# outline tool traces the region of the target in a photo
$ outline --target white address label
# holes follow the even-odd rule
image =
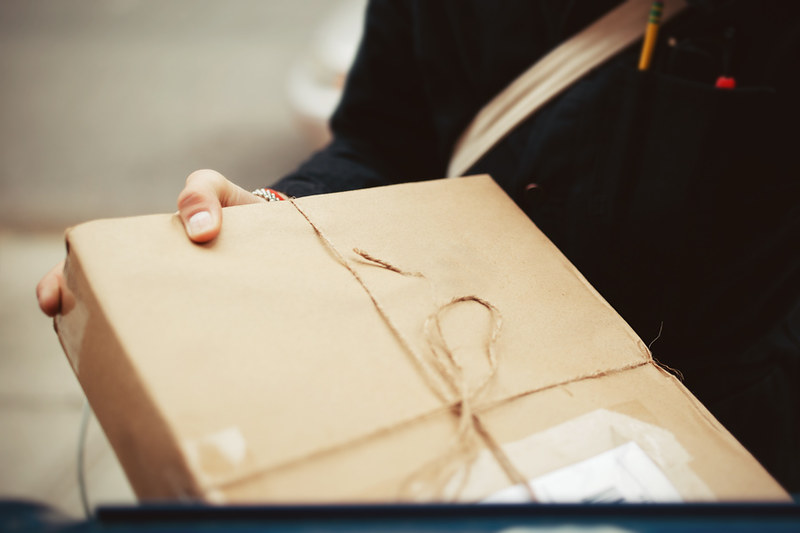
[[[628,443],[585,460],[549,473],[531,480],[529,484],[540,503],[618,503],[675,502],[682,501],[679,493],[659,468],[635,442]],[[486,503],[521,503],[530,501],[527,492],[520,484],[503,489],[482,501]]]

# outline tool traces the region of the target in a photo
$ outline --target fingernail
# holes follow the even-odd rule
[[[188,228],[190,235],[194,236],[199,235],[211,229],[213,224],[211,214],[207,211],[201,211],[191,216],[188,222]]]

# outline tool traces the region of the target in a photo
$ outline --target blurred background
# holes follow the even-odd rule
[[[50,320],[39,313],[34,291],[38,279],[63,257],[63,228],[89,219],[175,211],[175,200],[187,174],[198,168],[213,168],[247,189],[270,185],[327,140],[326,120],[335,105],[360,36],[365,0],[2,0],[0,12],[0,499],[25,498],[46,503],[78,518],[82,513],[75,471],[83,395],[60,348]],[[96,421],[91,420],[85,452],[88,495],[91,504],[134,501],[132,493]]]

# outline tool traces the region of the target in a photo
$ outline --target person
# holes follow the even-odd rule
[[[800,305],[800,159],[794,154],[799,120],[800,3],[697,0],[662,28],[650,70],[645,74],[636,70],[639,48],[634,45],[593,70],[521,124],[472,167],[468,173],[489,173],[646,341],[659,361],[682,371],[687,386],[788,490],[800,491]],[[619,0],[466,1],[372,0],[368,6],[362,43],[331,125],[333,141],[272,187],[285,195],[301,196],[443,177],[456,140],[478,110],[515,77],[558,44],[615,6]],[[222,207],[263,201],[210,169],[190,174],[177,206],[190,240],[211,241],[220,231]],[[36,287],[41,308],[49,315],[59,312],[61,278],[59,265]],[[735,87],[715,85],[721,75],[735,80]]]

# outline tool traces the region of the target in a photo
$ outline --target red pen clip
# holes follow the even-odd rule
[[[736,83],[735,78],[728,76],[721,75],[717,79],[715,85],[716,88],[721,89],[733,89],[736,87]]]
[[[733,46],[734,42],[735,30],[732,26],[725,31],[725,39],[723,55],[723,74],[718,77],[715,84],[716,88],[729,90],[736,88],[736,83],[735,78],[731,75],[732,65]]]

